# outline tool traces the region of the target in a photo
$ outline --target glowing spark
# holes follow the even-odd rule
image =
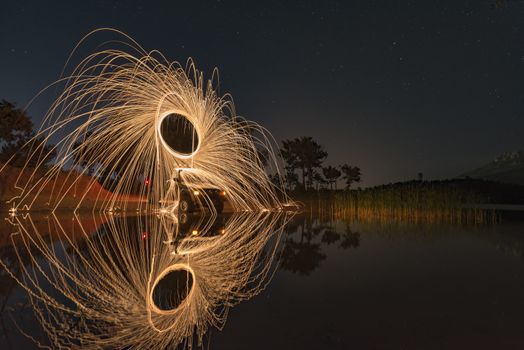
[[[54,146],[57,153],[56,163],[42,175],[28,167],[13,185],[22,190],[17,203],[34,207],[43,196],[53,210],[73,199],[73,190],[77,188],[75,207],[92,206],[104,209],[122,205],[122,211],[131,203],[137,203],[138,207],[146,209],[158,207],[159,203],[179,203],[180,185],[172,180],[178,175],[189,191],[198,191],[202,188],[213,188],[221,190],[236,211],[281,207],[283,202],[289,201],[284,189],[272,183],[266,173],[260,154],[267,153],[267,168],[274,172],[279,172],[279,163],[274,152],[274,140],[263,127],[236,116],[233,103],[228,95],[219,97],[215,89],[216,79],[206,80],[190,59],[185,70],[178,62],[169,62],[157,51],[147,52],[126,35],[128,42],[127,50],[111,49],[95,52],[85,58],[67,77],[60,80],[65,89],[48,111],[42,126],[36,137],[43,137],[44,142],[28,153],[41,165],[45,162],[44,147],[56,138],[62,139]],[[200,190],[200,203],[211,203],[207,193]]]
[[[0,263],[28,293],[35,314],[54,347],[92,349],[109,348],[162,349],[180,344],[190,347],[195,337],[202,346],[202,338],[210,326],[222,328],[231,306],[260,292],[270,278],[277,245],[286,213],[270,214],[291,202],[283,188],[271,182],[265,170],[279,173],[280,166],[274,151],[274,141],[264,127],[237,117],[230,96],[218,96],[215,87],[216,79],[206,80],[190,59],[186,68],[175,62],[169,62],[157,51],[147,52],[128,36],[127,51],[113,48],[96,52],[86,57],[69,75],[58,82],[63,84],[63,91],[48,111],[43,124],[36,136],[45,142],[27,142],[29,158],[13,185],[18,194],[9,201],[14,204],[8,213],[19,234],[11,236],[21,267],[21,278],[17,277],[4,261]],[[91,207],[100,209],[106,222],[92,236],[76,216],[72,222],[80,225],[80,236],[73,237],[53,214],[46,232],[40,232],[29,216],[16,216],[17,211],[30,209],[43,202],[52,210],[72,204],[76,209]],[[235,210],[242,213],[233,215],[223,228],[212,234],[214,215],[198,218],[198,226],[191,226],[191,234],[180,228],[183,217],[174,214],[186,190],[194,195],[199,204],[212,203],[209,193],[227,198]],[[185,292],[176,305],[166,309],[155,297],[172,272],[186,276]],[[155,213],[158,217],[136,217],[134,225],[125,217],[118,217],[132,203],[137,203],[136,213]],[[57,152],[55,163],[47,169],[41,167],[48,161],[44,149],[56,139],[60,140],[53,149]],[[49,235],[60,238],[55,244],[47,244]],[[0,168],[0,173],[9,166],[9,162]],[[267,167],[260,154],[266,154]],[[27,165],[37,163],[36,169]],[[22,260],[25,253],[30,259]]]

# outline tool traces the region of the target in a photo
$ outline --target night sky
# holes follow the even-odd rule
[[[500,153],[524,148],[524,2],[509,0],[496,8],[491,1],[321,1],[316,2],[266,1],[40,1],[2,0],[0,14],[0,97],[24,106],[43,87],[57,79],[71,49],[87,32],[100,27],[112,27],[126,32],[147,49],[158,49],[170,59],[185,62],[188,57],[194,57],[198,67],[209,75],[214,66],[220,69],[221,93],[230,92],[234,98],[238,114],[263,124],[280,140],[304,135],[316,138],[329,152],[328,164],[350,163],[361,167],[363,172],[363,186],[412,179],[421,171],[427,179],[452,177],[488,162]],[[51,97],[44,97],[28,110],[37,125],[51,101]]]

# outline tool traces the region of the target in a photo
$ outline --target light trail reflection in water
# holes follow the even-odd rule
[[[57,347],[90,349],[107,348],[159,349],[168,347],[201,345],[204,337],[210,327],[220,328],[224,325],[230,308],[239,302],[253,297],[263,290],[273,274],[281,233],[290,216],[285,213],[241,213],[228,216],[195,216],[186,221],[173,216],[102,217],[105,222],[92,234],[82,228],[80,216],[74,218],[78,232],[72,234],[56,216],[49,217],[47,230],[35,225],[30,216],[12,218],[13,229],[12,242],[19,258],[26,263],[20,263],[21,271],[13,273],[3,260],[2,264],[28,293],[32,308],[48,339],[33,339],[39,342]]]

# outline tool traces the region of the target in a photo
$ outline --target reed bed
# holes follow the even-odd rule
[[[384,186],[361,190],[342,191],[325,195],[320,195],[314,200],[309,201],[311,211],[320,216],[329,216],[340,219],[347,218],[352,218],[359,221],[405,221],[426,223],[441,222],[460,224],[480,224],[498,222],[497,211],[480,208],[479,204],[487,203],[487,199],[476,193],[453,188],[434,186],[419,186],[415,184],[401,187]]]

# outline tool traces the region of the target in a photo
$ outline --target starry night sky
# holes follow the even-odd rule
[[[87,32],[100,27],[112,27],[126,32],[147,49],[158,49],[170,59],[185,62],[188,57],[194,57],[198,67],[209,75],[215,65],[220,71],[222,93],[229,92],[233,95],[238,114],[263,124],[280,140],[305,135],[315,137],[329,152],[328,164],[348,163],[360,166],[363,172],[363,186],[412,179],[421,171],[427,179],[451,177],[484,164],[500,153],[524,148],[524,2],[507,0],[502,6],[494,7],[494,1],[320,1],[316,2],[266,1],[41,1],[3,0],[0,13],[0,97],[24,106],[43,87],[57,79],[71,49]],[[50,102],[51,98],[41,98],[28,110],[37,125]]]

